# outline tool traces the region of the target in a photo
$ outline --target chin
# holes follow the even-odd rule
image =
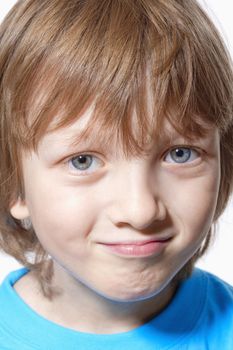
[[[117,288],[111,290],[103,291],[94,290],[94,292],[98,294],[102,297],[111,301],[116,302],[126,303],[137,302],[148,300],[153,298],[157,296],[163,292],[170,290],[169,285],[169,281],[161,285],[144,288],[143,287],[139,285],[137,288],[131,289],[125,287],[121,289]]]

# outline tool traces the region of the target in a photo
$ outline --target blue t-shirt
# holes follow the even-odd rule
[[[218,278],[199,269],[195,269],[191,277],[182,283],[171,302],[162,312],[149,322],[131,331],[117,334],[98,335],[80,332],[65,328],[47,320],[32,310],[18,295],[12,285],[28,271],[25,269],[21,269],[10,274],[5,280],[0,288],[0,350],[65,350],[132,350],[166,350],[171,349],[184,350],[233,350],[233,288]]]

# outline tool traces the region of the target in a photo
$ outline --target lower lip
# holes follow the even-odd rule
[[[105,248],[109,250],[111,252],[117,255],[132,257],[146,257],[155,255],[159,255],[165,248],[168,244],[171,239],[169,239],[165,241],[156,241],[148,242],[144,244],[103,244]]]

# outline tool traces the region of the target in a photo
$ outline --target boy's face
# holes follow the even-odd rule
[[[53,257],[56,281],[61,284],[66,280],[71,286],[79,285],[80,281],[95,293],[103,295],[113,300],[140,300],[156,294],[165,288],[173,277],[193,255],[200,245],[210,228],[216,206],[220,179],[219,136],[217,130],[211,129],[206,137],[192,142],[186,140],[167,125],[168,137],[154,143],[148,156],[126,159],[120,147],[112,139],[112,147],[103,149],[89,140],[72,146],[72,142],[91,117],[90,109],[81,119],[70,126],[45,135],[39,145],[38,152],[24,153],[22,159],[25,189],[25,202],[18,200],[11,208],[12,215],[20,220],[29,216],[38,237],[47,252]]]

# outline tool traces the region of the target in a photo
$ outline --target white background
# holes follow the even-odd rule
[[[217,235],[214,244],[206,255],[197,265],[216,274],[233,285],[233,274],[232,270],[233,262],[233,199],[229,205],[226,211],[220,219]],[[206,9],[220,30],[233,57],[233,33],[232,8],[233,6],[232,1],[228,0],[198,0]],[[8,272],[19,267],[18,263],[12,259],[0,253],[0,282]],[[16,1],[14,0],[0,0],[0,22],[11,7]]]

